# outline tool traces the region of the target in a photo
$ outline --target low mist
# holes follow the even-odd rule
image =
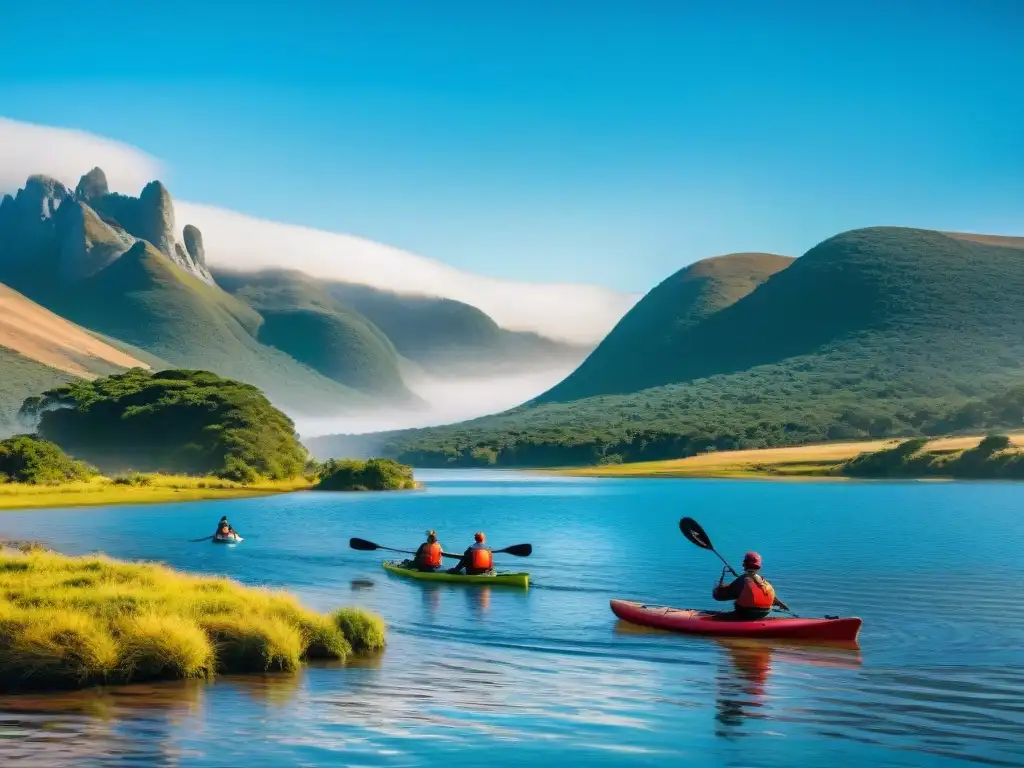
[[[506,375],[476,378],[444,378],[423,374],[406,378],[407,386],[429,404],[427,408],[416,410],[393,408],[348,415],[322,416],[307,416],[292,414],[297,430],[304,439],[330,434],[356,434],[433,426],[461,421],[499,412],[515,407],[542,393],[566,377],[576,367],[576,363],[567,362],[547,370],[520,375]]]

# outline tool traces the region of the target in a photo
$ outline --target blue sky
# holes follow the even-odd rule
[[[829,235],[860,225],[893,224],[1020,234],[1024,228],[1024,3],[1006,1],[813,3],[795,2],[448,2],[194,3],[7,3],[0,26],[0,116],[82,129],[132,144],[164,160],[174,196],[279,220],[362,235],[486,275],[523,280],[588,282],[642,292],[688,262],[727,251],[765,250],[798,255]]]

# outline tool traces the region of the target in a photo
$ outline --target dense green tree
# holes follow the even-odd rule
[[[38,434],[109,473],[130,470],[196,474],[217,474],[246,482],[261,476],[275,479],[296,476],[304,470],[308,455],[297,439],[292,420],[275,408],[257,388],[204,371],[170,370],[154,373],[134,368],[122,374],[62,386],[25,401],[21,411],[25,418],[38,418]]]

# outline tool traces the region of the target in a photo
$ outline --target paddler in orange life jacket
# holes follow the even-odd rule
[[[762,565],[762,557],[757,552],[747,552],[743,561],[744,572],[728,585],[724,584],[724,571],[720,581],[713,591],[713,598],[718,601],[734,601],[734,613],[736,618],[754,620],[767,617],[775,606],[788,611],[788,606],[778,599],[771,584],[758,573]]]
[[[461,559],[457,565],[448,571],[452,573],[459,573],[464,569],[468,575],[484,574],[493,570],[493,555],[491,550],[486,544],[486,538],[484,532],[476,532],[474,536],[474,544],[466,549]]]
[[[442,564],[442,546],[438,541],[435,531],[431,530],[427,532],[427,538],[426,542],[420,545],[415,554],[411,565],[418,570],[423,571],[434,571],[440,568]]]

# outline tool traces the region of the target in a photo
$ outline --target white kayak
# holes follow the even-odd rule
[[[212,536],[212,541],[215,543],[221,543],[230,544],[242,542],[244,538],[236,534],[232,534],[225,536],[217,535]]]

